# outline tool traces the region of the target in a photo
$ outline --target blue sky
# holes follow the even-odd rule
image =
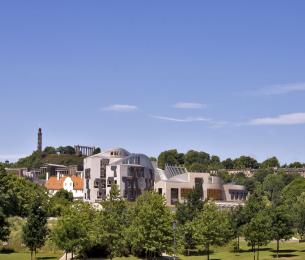
[[[243,154],[252,156],[260,161],[275,154],[283,163],[297,160],[305,161],[305,72],[305,1],[104,1],[11,1],[0,3],[0,115],[1,119],[0,138],[0,160],[12,160],[30,153],[36,148],[37,127],[43,127],[44,145],[96,145],[104,149],[120,146],[134,152],[142,152],[154,157],[165,149],[176,148],[182,152],[192,149],[200,150],[219,155],[222,159],[239,156]]]

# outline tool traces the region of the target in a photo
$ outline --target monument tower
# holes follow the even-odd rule
[[[38,152],[42,152],[42,131],[40,127],[38,130],[38,137],[37,150]]]

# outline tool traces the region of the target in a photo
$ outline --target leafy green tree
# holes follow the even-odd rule
[[[188,194],[186,202],[182,204],[178,204],[176,214],[176,219],[178,223],[178,228],[179,242],[188,253],[189,256],[189,250],[195,248],[197,242],[194,237],[195,229],[193,222],[192,222],[198,213],[203,209],[202,192],[198,189],[194,188],[193,191]]]
[[[295,162],[291,163],[287,166],[290,168],[302,168],[304,165],[302,163],[298,162]]]
[[[180,153],[178,153],[176,149],[172,149],[167,151],[161,152],[158,158],[158,167],[162,169],[164,169],[166,164],[173,165],[183,165],[184,163],[184,154]]]
[[[128,231],[128,235],[133,252],[137,254],[141,254],[145,253],[146,256],[153,256],[160,255],[164,252],[169,252],[172,250],[173,234],[172,224],[173,222],[173,216],[168,207],[166,207],[164,198],[155,192],[145,192],[140,196],[139,196],[132,211],[131,224]]]
[[[276,204],[280,203],[281,199],[281,193],[285,185],[283,178],[283,176],[278,174],[270,174],[265,177],[265,178],[262,185],[263,190],[265,191],[267,195],[269,200],[274,204]]]
[[[194,163],[192,164],[187,166],[187,170],[191,172],[207,172],[209,165],[207,164]]]
[[[23,226],[22,231],[22,238],[24,243],[29,249],[31,253],[31,260],[33,256],[33,252],[36,254],[37,249],[41,248],[45,243],[46,237],[48,233],[47,222],[47,212],[40,198],[35,198],[31,206],[29,214],[27,218],[26,224]]]
[[[49,203],[49,215],[52,216],[57,217],[55,216],[60,216],[66,207],[68,207],[73,201],[73,193],[62,189],[63,190],[59,190],[55,195],[50,198]]]
[[[96,230],[97,224],[96,219],[96,213],[94,209],[88,204],[80,201],[76,201],[67,208],[57,222],[52,232],[51,237],[52,241],[61,249],[65,251],[66,255],[70,252],[72,253],[72,258],[76,251],[81,254],[84,254],[87,250],[89,248],[96,243],[96,239],[97,235]]]
[[[198,163],[203,164],[208,163],[210,160],[210,156],[209,154],[202,151],[199,152],[194,150],[189,150],[185,155],[185,163],[186,165],[190,165],[194,163]]]
[[[49,146],[45,147],[45,149],[43,151],[44,154],[56,154],[56,148],[55,148],[51,146]]]
[[[99,223],[102,223],[97,227],[100,227],[100,231],[98,233],[102,234],[99,239],[100,243],[105,245],[110,259],[116,256],[121,256],[124,252],[124,250],[127,246],[127,242],[126,227],[129,225],[128,210],[126,201],[121,198],[120,193],[118,186],[114,184],[111,189],[110,194],[106,201],[102,202],[103,209],[100,213]]]
[[[209,169],[214,170],[223,168],[222,167],[222,163],[221,165],[220,158],[217,156],[213,155],[212,157],[211,155],[211,158],[209,162]]]
[[[237,169],[255,169],[259,167],[257,160],[249,156],[240,156],[240,157],[234,160],[234,168]]]
[[[283,192],[283,196],[287,203],[292,205],[303,192],[305,192],[305,178],[304,178],[300,176],[299,177],[295,179],[284,188],[282,194]]]
[[[203,209],[198,215],[194,221],[195,229],[195,236],[198,241],[203,244],[206,250],[207,254],[207,259],[210,260],[210,247],[214,245],[223,245],[227,243],[230,239],[232,235],[232,232],[230,228],[229,218],[226,212],[220,211],[218,210],[216,205],[212,202],[206,202]]]
[[[230,175],[228,172],[224,171],[218,171],[217,173],[218,174],[216,175],[222,179],[224,183],[228,183],[232,182],[232,181],[234,178],[234,176]]]
[[[267,169],[259,169],[254,173],[253,177],[255,181],[256,182],[263,183],[265,179],[269,174],[273,174],[273,170]]]
[[[101,148],[98,147],[94,149],[93,154],[94,155],[100,153],[101,153]]]
[[[279,241],[282,240],[287,240],[291,238],[294,232],[293,231],[293,219],[290,210],[286,205],[282,204],[277,206],[273,208],[271,213],[272,219],[272,226],[271,230],[272,238],[277,241],[277,259],[279,256]]]
[[[295,225],[299,234],[303,240],[305,237],[305,192],[303,192],[297,199],[296,203],[294,205],[295,219]]]
[[[66,147],[61,146],[59,147],[55,150],[61,154],[64,154],[75,155],[76,152],[74,147],[70,146],[64,146]]]
[[[233,235],[233,237],[237,239],[237,247],[236,249],[238,253],[240,250],[240,236],[242,235],[242,231],[243,227],[246,223],[244,214],[244,210],[242,206],[240,206],[236,208],[232,208],[230,212],[230,221],[232,229]]]
[[[271,204],[267,197],[265,196],[263,191],[261,185],[257,185],[256,189],[252,192],[247,200],[243,209],[244,218],[247,223],[249,223],[253,217],[254,218],[258,213],[258,212],[263,211],[271,207]]]
[[[5,214],[3,212],[2,207],[0,207],[0,241],[7,241],[9,234],[10,234],[9,223],[7,222]]]
[[[202,194],[199,188],[194,188],[187,196],[187,201],[181,204],[178,204],[176,214],[176,218],[179,224],[184,224],[189,221],[193,221],[195,217],[203,208],[204,202],[203,204],[202,198]]]
[[[279,168],[280,166],[279,160],[274,156],[274,157],[269,158],[262,162],[260,166],[262,168]]]
[[[227,160],[222,161],[222,164],[225,169],[233,169],[234,167],[234,163],[232,159],[230,158],[225,159]]]
[[[18,177],[12,174],[8,174],[3,171],[0,175],[0,199],[1,205],[6,216],[17,216],[26,217],[28,214],[32,203],[35,198],[38,197],[43,201],[47,202],[48,198],[46,191],[44,188],[38,185],[23,178]]]
[[[266,210],[262,210],[257,213],[250,221],[250,222],[245,225],[244,229],[244,233],[245,239],[248,243],[253,248],[254,260],[255,258],[256,246],[257,248],[257,260],[259,260],[259,251],[261,246],[266,245],[271,241],[272,237],[272,219],[269,212]]]

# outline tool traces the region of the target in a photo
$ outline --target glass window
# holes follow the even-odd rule
[[[171,191],[171,205],[176,205],[178,202],[178,198],[179,192],[178,188],[172,188]]]

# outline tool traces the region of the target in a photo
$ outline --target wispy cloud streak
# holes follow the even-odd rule
[[[300,113],[282,114],[275,117],[270,117],[256,118],[251,120],[246,124],[251,125],[294,125],[305,124],[305,113],[301,112]]]
[[[162,116],[152,116],[153,118],[166,121],[175,122],[187,123],[188,122],[207,122],[211,121],[210,119],[201,117],[194,117],[178,118]]]
[[[298,92],[305,91],[305,83],[293,83],[289,84],[281,84],[275,85],[268,87],[252,92],[252,94],[260,96],[261,96],[282,95],[287,94],[294,92]]]
[[[126,112],[132,112],[137,110],[138,108],[138,107],[134,105],[120,104],[114,104],[107,107],[103,108],[102,109],[102,110],[107,111]]]
[[[204,104],[199,103],[185,102],[180,102],[173,105],[174,108],[183,109],[201,109],[206,107],[206,105]]]

